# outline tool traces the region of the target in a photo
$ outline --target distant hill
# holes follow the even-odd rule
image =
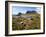
[[[36,11],[27,11],[25,14],[36,14],[38,12]],[[20,12],[16,15],[13,16],[19,16],[24,15],[23,13]]]
[[[35,11],[27,11],[26,14],[29,14],[27,13],[32,14],[33,13],[34,14],[38,12]]]

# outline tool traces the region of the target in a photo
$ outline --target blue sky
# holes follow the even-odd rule
[[[34,10],[38,12],[40,12],[40,8],[34,7],[22,7],[18,6],[14,6],[12,7],[13,11],[12,9],[13,15],[16,15],[20,12],[24,14],[28,11],[33,11]]]

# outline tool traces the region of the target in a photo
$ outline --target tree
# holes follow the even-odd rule
[[[19,12],[18,15],[19,16],[23,13]]]

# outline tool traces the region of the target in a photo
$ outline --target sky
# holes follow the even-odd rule
[[[13,6],[12,9],[13,15],[16,15],[20,12],[24,14],[28,11],[33,11],[33,10],[38,12],[39,14],[40,12],[40,8],[38,7],[23,7],[17,6]]]

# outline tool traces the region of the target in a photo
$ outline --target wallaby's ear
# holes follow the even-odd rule
[[[22,24],[23,24],[23,22],[19,22]]]

